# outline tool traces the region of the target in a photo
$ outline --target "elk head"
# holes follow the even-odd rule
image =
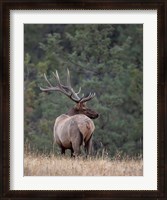
[[[59,76],[57,71],[57,69],[55,74],[53,71],[53,75],[56,80],[58,84],[57,86],[54,86],[50,83],[45,74],[44,73],[44,77],[49,86],[48,86],[45,88],[40,87],[40,90],[44,92],[53,91],[58,91],[64,94],[68,97],[73,101],[77,104],[65,114],[70,116],[78,114],[83,114],[87,116],[92,119],[98,118],[99,114],[86,106],[86,102],[87,102],[94,98],[95,97],[95,93],[90,93],[90,94],[86,96],[82,95],[82,97],[79,97],[79,93],[81,92],[81,86],[78,92],[75,92],[71,85],[70,77],[70,73],[68,69],[67,70],[67,84],[66,86],[62,84],[61,84]]]

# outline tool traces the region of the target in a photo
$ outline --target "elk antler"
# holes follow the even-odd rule
[[[49,81],[46,76],[44,72],[44,77],[49,86],[48,88],[48,86],[45,88],[40,87],[40,90],[44,92],[51,91],[59,91],[61,92],[77,103],[81,102],[85,102],[91,100],[93,97],[94,99],[95,93],[91,93],[86,97],[84,97],[84,95],[81,97],[78,96],[81,91],[81,87],[80,87],[78,92],[75,92],[72,87],[71,84],[70,77],[70,73],[68,69],[67,70],[67,86],[66,86],[62,84],[61,84],[59,76],[57,71],[57,69],[55,74],[53,71],[53,75],[56,80],[58,84],[57,86],[53,86]]]

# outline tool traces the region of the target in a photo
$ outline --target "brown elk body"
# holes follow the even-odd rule
[[[67,86],[61,85],[59,77],[57,72],[53,74],[56,79],[58,83],[58,86],[54,87],[47,79],[45,73],[44,76],[46,81],[49,85],[49,87],[45,88],[39,88],[43,91],[60,91],[71,99],[76,102],[76,105],[70,110],[65,114],[63,114],[56,118],[53,131],[53,135],[54,143],[57,143],[61,149],[61,153],[64,154],[66,149],[70,149],[71,151],[71,156],[76,156],[80,154],[80,146],[83,145],[87,154],[91,154],[92,148],[92,135],[94,131],[95,127],[93,122],[92,119],[94,119],[98,117],[98,113],[90,109],[86,106],[86,102],[92,99],[95,95],[90,93],[87,97],[84,97],[84,94],[81,98],[77,95],[81,92],[81,87],[78,93],[75,93],[72,87],[71,87],[69,70],[66,71],[68,72],[67,79]]]

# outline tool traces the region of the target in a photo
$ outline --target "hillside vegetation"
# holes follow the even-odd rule
[[[66,112],[76,104],[64,95],[58,92],[49,92],[45,93],[40,91],[39,86],[48,86],[43,76],[44,72],[54,87],[57,84],[52,72],[58,71],[62,84],[66,85],[67,67],[71,74],[72,87],[77,91],[82,88],[80,98],[83,94],[87,95],[91,92],[96,94],[95,98],[88,102],[87,106],[99,113],[100,117],[94,120],[96,128],[93,137],[95,154],[101,154],[103,150],[108,151],[108,157],[112,158],[118,150],[131,157],[135,157],[143,153],[143,24],[25,24],[24,27],[24,132],[25,143],[29,145],[32,151],[36,151],[48,154],[52,152],[53,132],[53,128],[56,117]],[[98,173],[105,174],[107,170],[113,175],[115,168],[119,168],[115,166],[115,161],[110,162],[107,160],[97,161],[73,161],[66,159],[67,164],[72,170],[75,163],[79,162],[78,168],[82,168],[84,164],[96,169]],[[40,169],[55,166],[63,164],[64,158],[55,157],[51,160],[50,157],[32,157],[29,155],[25,158],[31,160],[25,171],[33,170],[37,170],[37,166],[42,162]],[[133,159],[126,162],[117,162],[123,166],[117,174],[128,174],[132,173],[140,174]],[[47,173],[55,173],[55,171],[47,170]],[[33,163],[35,167],[28,169]],[[128,169],[127,165],[131,167],[132,172]],[[33,175],[38,172],[32,172]],[[100,164],[96,166],[96,162]],[[134,172],[135,168],[138,171]]]

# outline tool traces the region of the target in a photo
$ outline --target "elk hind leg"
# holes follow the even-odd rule
[[[62,145],[61,148],[61,155],[65,155],[65,149]]]
[[[71,150],[71,157],[74,157],[74,151],[72,147]]]
[[[83,137],[80,131],[76,122],[74,121],[72,121],[70,127],[70,135],[72,147],[73,152],[71,151],[72,152],[72,156],[75,156],[73,157],[80,155],[80,147],[83,141]]]
[[[93,148],[92,143],[92,135],[91,138],[86,142],[85,146],[85,150],[87,155],[92,155]]]
[[[74,150],[73,156],[79,156],[81,152],[80,147],[82,143],[83,139],[83,137],[79,130],[78,129],[75,137],[74,139],[73,137],[74,141],[73,139],[72,144],[73,152]]]

